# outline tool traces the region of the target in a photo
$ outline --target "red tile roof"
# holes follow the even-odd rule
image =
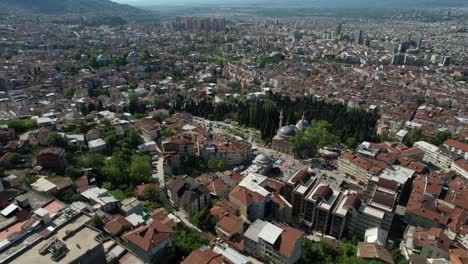
[[[220,200],[222,201],[218,201],[210,210],[210,214],[214,216],[218,220],[222,218],[226,213],[236,215],[239,210],[239,207],[231,202],[230,201]]]
[[[415,246],[419,247],[430,246],[428,245],[434,246],[443,250],[448,253],[450,248],[451,242],[450,238],[444,233],[442,229],[438,228],[432,228],[428,230],[420,227],[417,227],[415,232],[413,236],[413,241]]]
[[[223,262],[223,256],[214,252],[214,251],[209,248],[201,248],[203,249],[198,249],[194,251],[183,261],[182,260],[182,264],[222,264]]]
[[[142,226],[124,235],[123,238],[125,241],[130,242],[142,249],[143,251],[148,252],[152,249],[156,247],[162,242],[168,239],[172,236],[173,232],[172,228],[158,221],[155,221],[148,225]]]
[[[216,224],[224,230],[228,232],[231,232],[235,228],[237,224],[243,223],[243,222],[242,218],[238,217],[238,216],[230,214],[226,214],[219,220],[220,221]]]
[[[444,142],[444,145],[449,145],[447,146],[452,147],[463,151],[464,152],[468,152],[468,144],[463,143],[452,139],[449,139]]]
[[[138,196],[140,196],[144,195],[144,192],[147,187],[151,186],[157,189],[158,187],[159,186],[155,183],[151,183],[147,184],[143,184],[136,186],[136,192]]]
[[[296,229],[292,227],[281,224],[275,224],[282,229],[283,229],[283,231],[280,236],[276,241],[274,245],[274,248],[278,251],[284,256],[289,257],[293,255],[296,244],[299,240],[303,238],[304,234],[303,232]]]
[[[123,233],[126,230],[130,229],[132,226],[132,224],[122,216],[119,215],[111,220],[105,224],[104,229],[105,230],[109,233],[113,235],[119,235]]]
[[[176,226],[176,222],[171,218],[168,215],[165,209],[163,208],[159,208],[149,213],[149,217],[164,224],[173,228]]]
[[[253,203],[257,203],[261,202],[264,198],[264,197],[256,192],[251,191],[245,187],[237,186],[230,192],[229,196],[231,197],[231,196],[238,200],[239,201],[245,206],[247,206]]]
[[[454,162],[457,166],[466,172],[468,172],[468,160],[460,159]]]
[[[243,176],[239,174],[229,170],[228,170],[224,172],[224,176],[225,175],[233,179],[233,181],[237,183],[238,184],[243,180]]]
[[[383,247],[376,244],[370,243],[359,242],[358,245],[358,257],[366,259],[377,259],[383,261],[384,263],[393,264],[393,259],[391,254]]]

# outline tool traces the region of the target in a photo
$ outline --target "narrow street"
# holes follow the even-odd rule
[[[187,214],[180,210],[177,210],[173,212],[183,223],[189,227],[194,229],[201,233],[203,233],[203,231],[191,223],[190,224],[189,218]]]

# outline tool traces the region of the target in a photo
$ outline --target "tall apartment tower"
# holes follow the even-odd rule
[[[355,43],[356,45],[360,45],[362,42],[362,37],[363,33],[362,30],[358,30],[360,31],[356,32],[355,37]]]

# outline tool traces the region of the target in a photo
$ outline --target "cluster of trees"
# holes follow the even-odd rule
[[[152,202],[156,202],[159,201],[159,190],[154,186],[150,186],[152,185],[148,186],[144,189],[143,194],[140,198],[144,200]]]
[[[202,246],[209,245],[209,240],[201,236],[199,232],[183,225],[182,225],[176,229],[175,234],[174,240],[175,250],[175,255],[181,257],[190,255],[191,252],[202,247]]]
[[[128,97],[129,101],[129,112],[133,114],[137,113],[141,113],[141,114],[145,113],[147,109],[145,104],[140,101],[139,98],[138,94],[134,93],[130,93]]]
[[[317,243],[305,238],[303,245],[301,257],[299,263],[336,264],[382,264],[383,262],[375,260],[370,261],[357,257],[357,247],[356,245],[357,241],[338,241],[337,248],[335,249],[330,245],[322,241]],[[395,264],[408,264],[408,263],[401,254],[398,247],[399,243],[396,243],[394,248],[390,251]]]
[[[210,171],[216,172],[225,171],[225,165],[223,160],[220,160],[218,159],[213,158],[209,160],[208,159],[207,166]]]
[[[138,145],[142,144],[143,142],[142,138],[139,136],[138,132],[134,129],[125,129],[124,133],[125,133],[124,137],[119,137],[115,128],[110,126],[108,126],[104,131],[102,137],[106,142],[108,146],[108,149],[112,152],[118,151],[122,151],[128,153],[132,152],[132,151],[137,149]]]
[[[152,182],[151,173],[151,162],[148,156],[137,154],[129,154],[122,151],[114,153],[110,158],[106,159],[104,155],[97,153],[89,153],[79,160],[80,165],[85,168],[92,168],[92,172],[100,183],[106,182],[110,183],[111,190],[117,188],[126,189],[145,182]]]
[[[454,80],[464,82],[468,82],[468,76],[461,75],[454,78],[456,79]]]
[[[305,239],[303,244],[302,251],[302,255],[299,263],[303,263],[332,264],[382,264],[378,261],[368,261],[357,257],[356,254],[357,249],[355,245],[350,242],[340,241],[338,244],[338,248],[336,249],[324,242],[320,242],[316,243],[311,241],[312,240]]]
[[[409,146],[413,146],[414,143],[418,141],[425,141],[432,144],[437,146],[441,146],[446,140],[451,138],[452,136],[450,132],[446,131],[440,131],[436,132],[435,136],[431,137],[424,135],[424,130],[420,129],[416,129],[408,134],[405,138],[403,142],[405,145]]]
[[[196,176],[197,174],[199,175],[204,172],[207,172],[207,164],[201,158],[197,157],[182,157],[180,166],[176,167],[173,168],[173,172],[175,175],[180,174],[178,175],[184,174]]]
[[[10,128],[14,129],[16,133],[20,133],[32,130],[36,128],[37,128],[37,120],[35,119],[20,119],[16,120],[10,120],[6,121],[4,120],[0,121],[0,125],[6,125]]]
[[[199,228],[204,231],[211,232],[209,233],[216,234],[215,228],[217,222],[215,217],[211,215],[208,208],[204,208],[204,209],[199,211],[193,215],[191,216],[190,221],[192,223]]]
[[[98,97],[100,95],[108,95],[109,93],[109,89],[103,87],[99,85],[89,85],[87,91],[89,96],[92,97]]]
[[[78,168],[89,168],[93,169],[89,173],[96,177],[98,183],[103,184],[105,181],[110,189],[120,188],[133,190],[133,186],[143,183],[155,181],[151,176],[151,161],[149,157],[140,154],[136,152],[137,147],[142,141],[137,132],[133,129],[126,129],[124,137],[119,137],[116,132],[115,128],[109,126],[103,132],[102,138],[105,140],[108,146],[108,154],[112,153],[111,157],[106,158],[102,153],[86,153],[81,157],[75,157],[71,159],[69,165],[65,171],[65,175],[73,179],[80,176],[82,173]],[[61,146],[64,144],[63,139],[58,133],[50,132],[46,141],[50,144]]]
[[[217,50],[213,52],[212,55],[207,56],[206,60],[209,62],[212,62],[222,66],[230,62],[237,61],[241,59],[241,57],[239,56],[226,53],[224,51],[220,50]]]
[[[325,120],[331,124],[331,129],[341,142],[346,143],[350,137],[356,141],[361,142],[365,140],[372,141],[378,140],[376,133],[376,123],[380,115],[375,112],[367,112],[361,109],[348,109],[345,105],[339,104],[332,104],[321,101],[312,96],[308,96],[294,100],[287,96],[276,94],[269,99],[244,100],[240,99],[234,99],[222,103],[214,104],[211,99],[196,100],[188,98],[178,97],[173,107],[178,111],[183,111],[213,120],[221,121],[227,119],[235,120],[240,124],[249,127],[253,127],[261,131],[262,138],[266,140],[271,140],[276,133],[278,128],[280,112],[283,111],[284,119],[284,125],[293,124],[299,120],[304,113],[306,120]]]
[[[291,142],[297,155],[305,155],[310,156],[316,154],[319,149],[328,145],[339,142],[339,138],[331,132],[331,124],[327,122],[322,120],[318,121],[314,120],[311,124],[311,126],[304,131],[297,131],[295,136],[291,137]]]

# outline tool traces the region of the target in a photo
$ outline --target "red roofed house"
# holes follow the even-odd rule
[[[142,226],[126,234],[121,238],[127,243],[127,247],[134,253],[147,262],[149,262],[155,257],[160,256],[164,256],[164,253],[168,251],[172,247],[173,232],[172,228],[158,221],[155,221],[148,225]]]
[[[421,227],[408,226],[405,232],[404,237],[400,246],[401,251],[405,258],[409,259],[416,256],[422,257],[426,259],[436,258],[443,258],[447,260],[449,259],[449,250],[452,242],[442,229],[438,228],[425,229]]]
[[[451,249],[450,252],[450,263],[455,264],[464,264],[468,263],[468,251],[464,249],[458,248],[454,249]]]
[[[203,185],[210,191],[211,195],[217,197],[225,199],[228,199],[229,187],[224,181],[217,177],[217,176],[213,177],[210,175],[201,175],[195,179],[197,182]]]
[[[183,264],[222,264],[224,263],[222,255],[214,252],[214,251],[207,247],[203,247],[201,248],[193,251],[182,263]]]
[[[292,227],[281,224],[274,224],[258,219],[248,228],[244,235],[245,247],[245,251],[249,254],[257,257],[267,263],[295,263],[300,259],[304,233]]]
[[[258,193],[241,186],[236,186],[229,194],[229,200],[234,204],[240,208],[240,215],[245,218],[253,221],[258,218],[263,218],[264,214],[264,210],[266,201],[265,202],[265,197]]]
[[[384,169],[389,167],[385,162],[379,161],[374,160],[356,155],[350,152],[345,152],[339,157],[338,162],[338,171],[345,174],[350,176],[354,179],[361,182],[366,182],[372,176],[376,176]]]
[[[463,156],[464,159],[468,159],[468,144],[463,143],[455,140],[449,139],[443,143],[443,146],[450,150],[451,151],[461,156]]]
[[[468,179],[468,160],[464,159],[460,159],[453,162],[451,167],[453,171],[454,171],[465,178],[466,179]]]
[[[136,186],[136,193],[138,196],[142,196],[144,195],[144,191],[145,191],[147,187],[152,187],[156,189],[158,189],[158,185],[155,183],[149,183],[147,184],[143,184]]]
[[[175,152],[175,154],[182,156],[194,156],[195,154],[195,138],[192,134],[188,133],[180,133],[178,134],[173,136],[169,138],[167,138],[162,142],[164,151],[167,152]]]
[[[243,227],[244,223],[242,218],[236,215],[227,213],[221,217],[216,225],[216,232],[218,236],[229,244],[237,250],[243,250],[243,240],[242,242]]]
[[[122,216],[120,215],[111,220],[105,224],[104,229],[107,232],[112,235],[119,236],[124,232],[124,231],[129,230],[132,228],[132,224]]]

